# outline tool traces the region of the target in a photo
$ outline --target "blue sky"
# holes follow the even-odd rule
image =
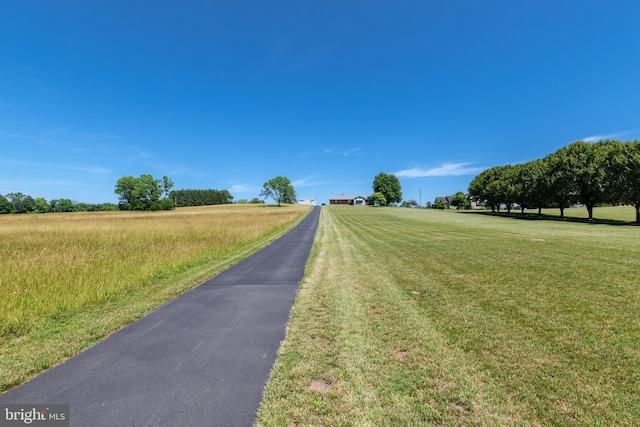
[[[159,178],[168,174],[177,189],[227,189],[238,199],[257,197],[265,181],[282,174],[292,181],[300,197],[315,197],[321,203],[338,194],[371,194],[374,175],[380,172],[397,174],[405,198],[425,202],[466,189],[472,178],[486,167],[535,160],[577,139],[596,140],[600,138],[640,139],[640,4],[636,1],[430,1],[168,1],[0,1],[0,194],[16,192],[49,199],[67,198],[88,203],[118,202],[113,190],[119,177],[147,173]]]

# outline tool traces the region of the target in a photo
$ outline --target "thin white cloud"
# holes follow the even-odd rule
[[[621,132],[617,133],[601,135],[595,135],[589,136],[585,138],[582,138],[582,141],[589,142],[597,142],[603,140],[612,139],[616,139],[629,134],[633,133],[635,131],[624,131],[626,132]]]
[[[43,132],[48,135],[52,135],[66,133],[69,129],[65,127],[61,128],[53,129],[51,130]]]
[[[348,150],[342,153],[343,156],[356,155],[360,155],[360,151],[364,148],[360,147],[358,148],[356,148]]]
[[[87,184],[80,182],[75,181],[53,180],[39,180],[35,183],[40,186],[66,187],[84,186]]]
[[[323,153],[325,154],[329,154],[337,156],[341,156],[348,157],[346,156],[357,155],[355,156],[361,155],[361,151],[363,150],[363,147],[356,147],[358,148],[354,148],[345,150],[339,150],[334,148],[326,149],[328,148],[323,149]]]
[[[473,175],[481,172],[485,168],[472,166],[472,163],[464,162],[458,163],[446,163],[436,167],[426,168],[420,168],[420,167],[401,170],[395,173],[395,176],[409,178],[432,177],[441,177],[456,176]]]
[[[327,184],[331,184],[334,182],[328,181],[318,182],[314,182],[313,179],[316,176],[308,176],[291,182],[294,187],[307,187],[323,185]]]
[[[256,188],[248,184],[236,184],[232,185],[229,191],[233,193],[243,193],[254,192]]]
[[[72,170],[91,173],[92,174],[108,174],[112,172],[112,170],[104,167],[95,166],[91,166],[85,167],[63,164],[46,163],[34,162],[30,162],[10,160],[6,160],[2,159],[0,162],[2,163],[23,166],[36,167],[40,168],[45,167]]]
[[[149,159],[154,157],[151,152],[142,148],[134,146],[126,146],[126,152],[129,156],[128,161],[131,162],[137,161],[143,159]]]
[[[35,137],[29,135],[13,133],[8,132],[0,131],[0,136],[4,136],[10,138],[24,139],[33,141],[38,142],[43,142],[43,139]]]

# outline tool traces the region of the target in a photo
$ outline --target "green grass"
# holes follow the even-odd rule
[[[168,212],[124,212],[29,215],[0,215],[0,363],[0,391],[1,393],[89,346],[179,294],[254,253],[293,227],[310,209],[302,206],[271,207],[264,205],[224,205],[215,207],[183,208]]]
[[[543,209],[541,217],[538,214],[538,209],[534,209],[526,210],[524,215],[518,210],[513,210],[507,214],[506,210],[502,210],[498,213],[493,213],[490,211],[465,211],[464,213],[470,213],[490,215],[508,217],[516,219],[541,220],[550,221],[577,222],[596,224],[623,225],[639,225],[634,223],[635,219],[635,209],[630,206],[618,206],[614,207],[598,207],[594,208],[594,219],[589,222],[586,208],[566,208],[564,211],[564,217],[560,218],[560,209]]]
[[[532,221],[457,212],[390,208],[329,208],[322,209],[320,226],[305,277],[292,313],[288,331],[261,405],[257,424],[267,426],[320,425],[362,426],[467,425],[640,425],[640,287],[637,276],[640,251],[640,230],[637,226],[543,220]],[[633,219],[633,208],[598,209],[595,216],[620,222]]]

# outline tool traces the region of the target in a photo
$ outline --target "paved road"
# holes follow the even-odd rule
[[[317,227],[320,208],[316,207],[297,227],[255,255],[175,299],[96,345],[0,397],[0,403],[70,404],[71,426],[251,426],[280,343],[284,339],[286,325]]]

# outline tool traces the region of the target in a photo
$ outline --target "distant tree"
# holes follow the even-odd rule
[[[249,201],[250,204],[264,204],[264,201],[256,197]]]
[[[38,198],[34,199],[33,212],[40,213],[46,213],[50,211],[50,206],[44,198]]]
[[[273,199],[279,206],[283,203],[296,203],[295,191],[289,179],[282,176],[278,176],[264,183],[260,196]]]
[[[606,171],[604,166],[606,162],[608,143],[603,141],[593,144],[583,141],[576,141],[548,155],[545,159],[548,165],[547,170],[549,182],[549,193],[553,202],[560,210],[560,216],[564,217],[564,209],[578,202],[582,203],[586,206],[589,219],[593,219],[593,208],[598,204],[607,200],[606,187]]]
[[[432,205],[432,206],[434,209],[438,209],[443,210],[447,208],[447,206],[445,202],[440,200]]]
[[[502,176],[502,171],[501,167],[497,166],[485,170],[475,177],[471,182],[469,186],[468,191],[470,198],[477,203],[481,203],[491,207],[492,211],[500,210],[500,205],[503,201],[501,192],[498,183]]]
[[[450,203],[458,209],[470,209],[471,207],[471,202],[468,198],[463,192],[459,191],[459,192],[455,193]]]
[[[547,173],[547,165],[544,159],[538,159],[522,165],[517,171],[520,180],[517,191],[519,198],[518,202],[523,210],[523,212],[525,208],[538,207],[538,215],[541,215],[541,209],[550,205],[551,201],[551,196],[549,188],[549,183]]]
[[[609,171],[609,179],[612,184],[609,190],[610,194],[609,201],[615,203],[624,203],[634,206],[636,213],[636,223],[640,223],[640,141],[634,140],[623,144],[618,141],[614,142],[610,142],[610,147],[609,156],[610,160]]]
[[[606,201],[606,172],[604,166],[607,153],[607,142],[603,141],[593,144],[583,141],[577,141],[558,150],[547,157],[551,193],[555,202],[561,211],[561,216],[564,216],[564,208],[578,202],[582,203],[586,206],[589,219],[593,219],[593,208],[598,204]]]
[[[123,210],[144,210],[146,207],[143,201],[140,200],[140,196],[137,189],[140,181],[132,176],[126,176],[121,178],[117,181],[116,188],[114,191],[119,197],[119,207]]]
[[[55,199],[50,201],[50,212],[70,212],[74,211],[74,207],[73,202],[69,199]]]
[[[374,177],[373,188],[374,193],[379,192],[386,198],[386,204],[399,203],[402,199],[402,194],[400,182],[396,176],[392,174],[387,174],[382,172]]]
[[[231,195],[229,191],[225,189],[226,190],[219,190],[218,193],[217,204],[227,204],[232,203],[234,198],[233,195]]]
[[[203,189],[182,189],[180,190],[171,191],[170,195],[170,199],[173,200],[178,207],[215,205],[224,204],[228,204],[233,202],[233,197],[227,190]]]
[[[573,176],[574,186],[577,191],[576,197],[579,202],[584,204],[588,212],[588,220],[593,219],[593,207],[606,201],[606,170],[604,166],[608,148],[608,141],[603,141],[592,143],[581,141],[576,141],[567,147],[568,151],[569,167],[573,172]]]
[[[159,202],[163,210],[171,210],[175,209],[176,205],[175,205],[174,201],[169,198],[166,197],[162,199]]]
[[[11,205],[9,201],[5,196],[0,195],[0,214],[7,214],[11,212]]]
[[[117,204],[111,203],[102,203],[96,205],[96,211],[117,211],[119,208]]]
[[[369,202],[371,205],[378,206],[383,206],[387,205],[387,201],[383,193],[379,192],[374,192],[369,198]]]
[[[174,184],[172,180],[167,176],[163,176],[162,187],[164,196],[167,198],[169,197],[171,190],[174,186]]]
[[[5,196],[9,200],[11,209],[11,213],[24,213],[33,212],[34,200],[31,196],[25,195],[20,192],[15,193],[10,193]]]
[[[155,179],[149,174],[144,174],[137,178],[130,176],[123,177],[118,180],[114,192],[120,197],[119,205],[121,210],[149,210],[153,204],[159,201],[160,197],[163,193],[160,180]]]
[[[570,165],[569,153],[567,147],[563,147],[545,157],[545,161],[547,165],[547,174],[548,178],[550,199],[552,204],[560,209],[560,217],[564,217],[564,209],[570,206],[576,202],[578,193],[572,171]]]
[[[516,193],[516,186],[517,176],[513,165],[502,165],[494,168],[495,174],[495,179],[492,184],[492,188],[496,195],[499,204],[504,204],[509,214],[512,207],[516,201],[517,196]]]

